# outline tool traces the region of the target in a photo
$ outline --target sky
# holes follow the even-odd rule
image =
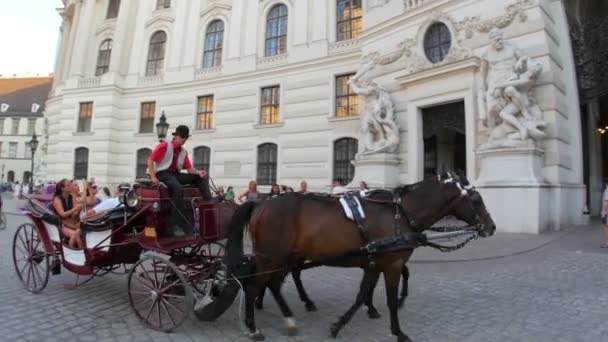
[[[0,74],[4,77],[9,77],[15,74],[20,76],[40,74],[42,76],[53,72],[61,18],[55,9],[63,6],[61,0],[0,0]]]

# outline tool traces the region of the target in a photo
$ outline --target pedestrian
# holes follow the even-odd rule
[[[230,201],[234,201],[235,197],[234,195],[234,191],[232,186],[228,186],[224,197],[225,199]]]
[[[260,195],[258,191],[257,190],[257,184],[255,180],[251,180],[248,186],[248,190],[239,195],[238,199],[242,201],[244,197],[246,202],[251,201],[257,201],[260,199]]]
[[[211,199],[208,183],[208,176],[206,170],[199,170],[193,167],[186,150],[182,147],[187,141],[190,136],[189,128],[184,125],[179,125],[172,134],[173,138],[172,141],[163,141],[153,150],[148,159],[147,165],[151,180],[154,184],[159,185],[161,181],[169,188],[172,198],[173,203],[171,216],[169,220],[171,229],[174,236],[184,236],[184,228],[188,224],[184,218],[183,188],[184,184],[193,184],[200,189],[203,200],[208,201]],[[181,173],[182,170],[187,170],[187,174]]]
[[[303,179],[300,183],[300,188],[298,192],[303,194],[308,193],[308,189],[307,187],[308,185],[306,181],[304,180]]]
[[[331,191],[329,192],[333,195],[336,195],[345,193],[346,191],[346,189],[339,180],[334,180],[332,184]]]
[[[601,224],[603,228],[605,236],[604,237],[604,243],[600,246],[603,248],[608,248],[608,184],[607,184],[604,191],[603,196],[603,202],[601,216]]]
[[[281,195],[281,189],[279,185],[277,184],[273,184],[271,188],[270,194],[269,194],[268,198],[271,199],[275,198]]]
[[[365,197],[370,190],[366,182],[361,180],[359,188],[360,194],[361,197]]]

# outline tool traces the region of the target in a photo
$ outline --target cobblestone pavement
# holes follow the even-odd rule
[[[527,253],[495,259],[453,263],[412,263],[411,268],[410,295],[400,315],[403,330],[415,341],[608,341],[608,290],[608,253],[598,247],[601,235],[598,228],[577,228],[543,247]],[[11,250],[13,233],[23,218],[9,214],[9,229],[0,232],[0,341],[247,341],[240,329],[235,305],[215,323],[202,323],[192,319],[173,333],[158,333],[142,325],[130,310],[126,293],[126,276],[113,276],[97,279],[73,291],[63,287],[76,277],[65,270],[60,276],[52,276],[46,289],[37,296],[24,290],[15,275],[12,264]],[[282,320],[275,302],[268,296],[265,311],[257,314],[258,325],[270,341],[328,341],[329,325],[353,302],[361,274],[360,270],[321,268],[303,272],[303,281],[320,310],[315,313],[307,313],[299,302],[291,279],[286,282],[284,290],[299,323],[300,333],[295,337],[284,337]],[[362,309],[339,336],[338,341],[395,341],[389,331],[388,313],[385,304],[382,281],[375,296],[376,303],[383,316],[378,320],[369,320]],[[508,239],[499,235],[496,239]]]

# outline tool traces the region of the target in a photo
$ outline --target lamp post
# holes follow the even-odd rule
[[[30,180],[30,187],[29,192],[33,194],[33,189],[34,183],[33,179],[34,163],[34,158],[39,142],[35,133],[34,131],[32,138],[33,139],[29,142],[31,151],[31,159]]]
[[[157,133],[159,140],[159,141],[163,141],[166,137],[169,126],[166,119],[165,113],[163,110],[162,113],[158,123],[156,125]]]

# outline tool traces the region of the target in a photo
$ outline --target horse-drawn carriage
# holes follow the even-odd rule
[[[62,267],[77,275],[75,287],[97,276],[120,272],[128,275],[128,295],[130,304],[137,316],[152,328],[163,331],[173,330],[183,322],[195,307],[197,316],[203,320],[212,320],[220,316],[232,303],[238,292],[236,284],[226,282],[226,273],[222,261],[227,224],[237,206],[232,202],[204,202],[197,188],[184,188],[185,215],[190,217],[192,232],[184,237],[174,237],[166,233],[172,204],[167,187],[153,185],[145,181],[140,181],[128,188],[123,188],[120,197],[121,206],[81,220],[80,229],[84,249],[73,249],[68,246],[61,232],[62,221],[49,206],[53,198],[49,195],[23,195],[28,204],[21,211],[32,220],[18,227],[13,240],[13,260],[18,277],[29,292],[39,293],[46,287],[50,274],[59,274]],[[85,276],[87,280],[79,283],[77,278]],[[215,301],[221,295],[222,301]]]

